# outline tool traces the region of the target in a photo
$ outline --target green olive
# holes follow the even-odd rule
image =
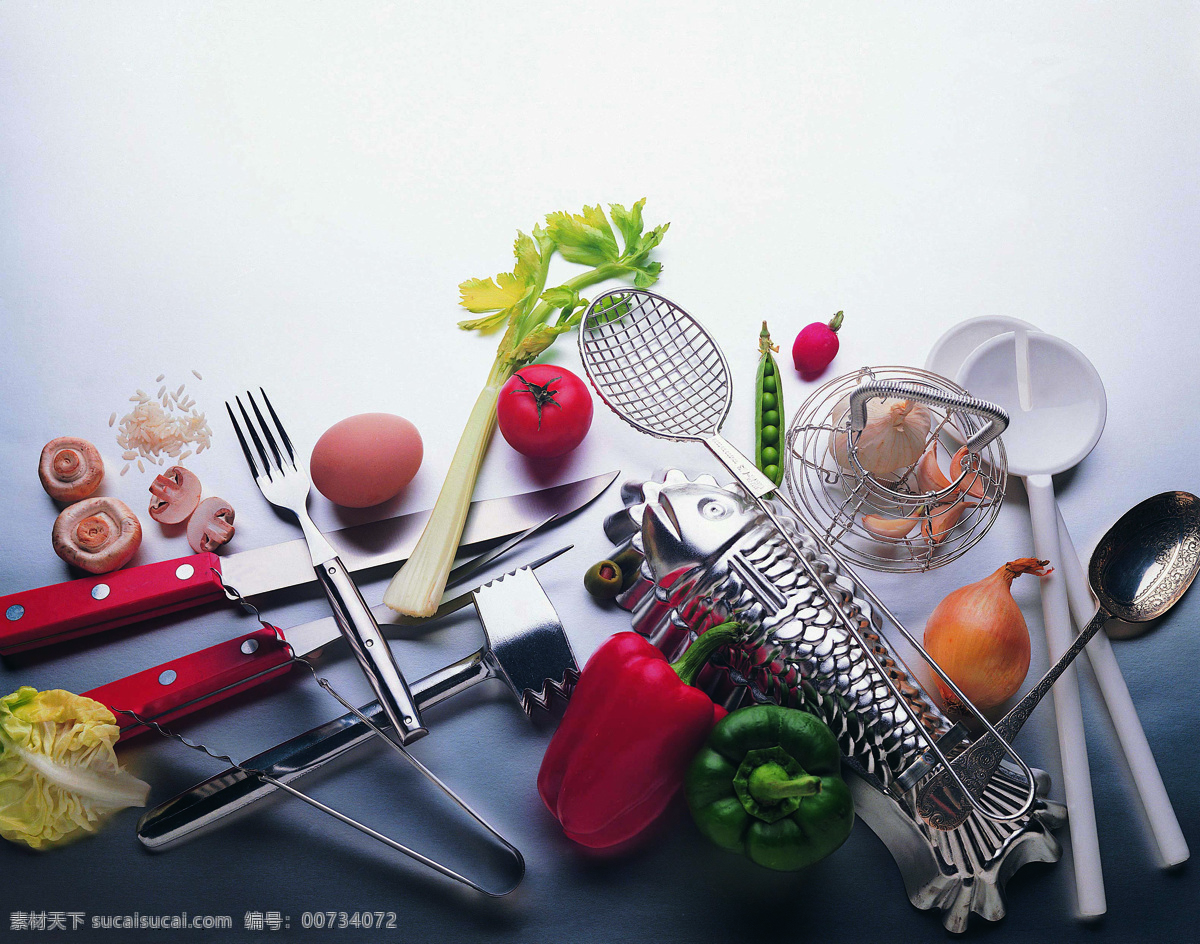
[[[763,392],[761,400],[761,404],[764,411],[770,410],[774,410],[777,404],[776,395],[772,392]]]
[[[766,477],[776,482],[779,472],[778,465],[769,464],[762,470]]]
[[[584,584],[587,591],[596,598],[604,600],[612,600],[621,592],[622,572],[620,566],[610,560],[604,560],[595,564],[585,573]]]
[[[772,409],[764,412],[762,419],[764,426],[773,426],[777,427],[779,424],[779,415],[778,411]]]
[[[631,546],[624,549],[612,558],[613,562],[620,568],[622,576],[621,588],[622,592],[627,589],[637,580],[643,556]]]
[[[765,448],[765,446],[777,443],[779,431],[775,425],[767,425],[762,428],[762,442]]]
[[[763,380],[762,387],[765,393],[766,392],[774,393],[777,389],[776,378],[772,375],[765,375]]]
[[[777,448],[770,446],[764,446],[761,451],[761,455],[764,466],[777,465],[779,454]]]

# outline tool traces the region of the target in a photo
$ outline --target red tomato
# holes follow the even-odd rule
[[[500,393],[498,407],[498,424],[503,437],[515,450],[528,457],[551,458],[563,455],[577,447],[589,430],[593,414],[591,395],[583,381],[567,369],[553,365],[536,364],[521,369],[504,385]]]

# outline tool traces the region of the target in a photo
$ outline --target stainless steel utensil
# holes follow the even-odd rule
[[[872,570],[890,572],[921,572],[953,562],[975,546],[986,534],[998,516],[1004,495],[1007,465],[1004,446],[999,436],[1008,418],[1002,411],[970,396],[966,390],[942,376],[908,367],[874,366],[833,378],[813,391],[790,419],[785,436],[784,470],[788,495],[839,549],[844,559]],[[847,400],[863,389],[884,396],[921,401],[930,412],[931,428],[921,453],[945,451],[948,457],[955,451],[946,442],[962,443],[974,438],[974,452],[968,453],[966,467],[950,467],[949,485],[930,492],[917,471],[919,461],[886,475],[873,475],[862,468],[852,431],[860,408],[848,409]],[[908,521],[908,531],[901,537],[887,537],[867,527],[867,516]],[[986,442],[978,438],[985,430],[989,432]],[[834,442],[845,443],[836,450],[830,448]]]
[[[640,289],[619,289],[598,296],[587,310],[579,329],[579,348],[584,368],[601,399],[622,419],[644,433],[667,440],[703,442],[728,469],[784,538],[819,592],[832,600],[831,592],[764,497],[777,487],[719,433],[731,404],[732,390],[726,361],[713,339],[689,313],[661,296]],[[808,528],[819,543],[901,633],[986,730],[995,732],[991,725],[839,553],[791,502],[776,493],[776,500]],[[922,725],[874,651],[836,602],[831,612],[860,647],[876,680],[914,720],[917,734],[957,782],[958,772],[950,768],[941,747]],[[1003,738],[998,740],[1004,750],[1021,768],[1029,788],[1017,817],[1027,814],[1035,801],[1034,778],[1028,766]],[[963,794],[984,813],[999,820],[1012,818],[989,808],[961,782]]]
[[[268,423],[251,393],[246,392],[257,421],[257,427],[237,397],[241,423],[228,402],[226,407],[251,471],[264,496],[275,506],[291,511],[297,518],[309,548],[312,565],[328,598],[340,631],[346,639],[402,744],[407,743],[428,733],[422,722],[416,703],[370,608],[363,599],[344,564],[311,519],[307,511],[310,483],[307,472],[296,458],[294,448],[264,390],[260,386],[260,394],[273,422]],[[246,438],[253,440],[263,468],[260,472]],[[270,449],[273,464],[263,444],[264,438]]]
[[[1200,499],[1188,492],[1172,491],[1144,500],[1124,515],[1104,534],[1089,562],[1089,581],[1101,605],[1092,620],[1038,684],[996,725],[997,732],[1009,741],[1015,736],[1044,695],[1094,635],[1114,616],[1128,622],[1144,622],[1161,616],[1176,603],[1200,571]],[[918,807],[930,824],[942,829],[953,828],[965,820],[967,810],[956,785],[963,781],[977,789],[985,785],[1000,763],[1002,751],[990,733],[981,737],[951,763],[959,777],[948,777],[945,769],[930,779],[918,791]]]
[[[488,679],[501,679],[529,718],[538,708],[547,709],[554,695],[565,698],[578,677],[579,668],[557,614],[529,564],[473,591],[472,599],[480,616],[486,643],[478,651],[412,684],[413,697],[422,711]],[[233,815],[248,811],[277,792],[277,785],[233,767],[184,792],[143,815],[138,824],[138,838],[148,849],[163,851],[232,821]],[[242,768],[263,770],[287,784],[318,770],[346,752],[371,740],[372,730],[351,712],[245,761]],[[379,703],[370,703],[359,710],[376,724],[388,724]]]

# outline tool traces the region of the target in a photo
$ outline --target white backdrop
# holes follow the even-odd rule
[[[425,466],[388,513],[429,507],[496,344],[458,331],[457,283],[511,268],[511,239],[550,211],[647,197],[647,224],[669,221],[658,288],[709,326],[732,364],[735,392],[727,437],[750,444],[758,323],[766,317],[785,352],[799,327],[845,309],[842,350],[826,378],[869,364],[922,364],[935,338],[960,319],[993,313],[1021,317],[1076,344],[1094,361],[1109,390],[1108,428],[1092,456],[1059,483],[1063,512],[1083,553],[1124,509],[1161,489],[1197,489],[1197,358],[1200,12],[1190,4],[1016,4],[997,11],[941,4],[666,4],[108,3],[90,5],[8,2],[0,6],[0,499],[6,523],[0,593],[68,578],[48,539],[55,511],[33,474],[42,443],[66,432],[92,438],[110,461],[105,491],[143,509],[150,472],[124,476],[108,418],[135,389],[186,382],[215,429],[214,449],[188,464],[237,509],[236,550],[294,538],[294,524],[270,511],[246,471],[222,413],[223,398],[261,383],[305,449],[336,419],[379,410],[406,415],[424,435]],[[465,793],[475,787],[530,853],[530,877],[518,903],[467,918],[441,901],[405,903],[416,917],[399,940],[580,938],[592,933],[581,915],[611,916],[628,939],[726,938],[774,927],[755,895],[797,893],[708,851],[681,818],[655,856],[590,871],[556,835],[531,786],[547,732],[526,732],[499,701],[454,715],[427,759],[454,767],[471,748],[504,765],[502,792],[470,765],[455,771]],[[385,855],[358,847],[334,826],[281,807],[270,822],[153,860],[134,845],[129,813],[99,838],[37,860],[6,846],[0,857],[24,898],[11,906],[68,907],[44,889],[52,877],[85,882],[85,864],[102,854],[134,880],[88,908],[246,910],[279,886],[257,876],[285,849],[314,873],[287,886],[288,908],[369,907],[412,890]],[[1113,935],[1168,934],[1196,899],[1195,876],[1158,873],[1098,698],[1084,674]],[[1189,750],[1199,604],[1191,597],[1152,634],[1117,651],[1194,846],[1198,797]],[[863,827],[801,900],[825,938],[940,935],[936,919],[910,909],[886,853]],[[245,621],[219,609],[4,665],[3,682],[82,690],[240,632]],[[616,468],[628,479],[668,466],[715,471],[705,451],[645,439],[598,406],[591,435],[573,455],[550,468],[529,464],[496,437],[476,489],[483,498]],[[615,492],[535,547],[577,546],[542,576],[582,660],[626,619],[585,596],[578,576],[608,550],[599,523],[620,504]],[[1032,550],[1023,492],[1017,485],[990,536],[962,561],[924,577],[879,577],[875,584],[915,630],[944,593]],[[244,756],[338,712],[300,682],[200,719],[191,731]],[[1075,934],[1067,862],[1016,880],[1008,933]],[[162,799],[217,769],[176,745],[145,740],[124,755]],[[468,623],[403,650],[426,669],[470,650],[474,632]],[[1021,743],[1030,761],[1057,773],[1052,707],[1044,706]],[[138,563],[185,555],[186,543],[149,522]],[[1045,666],[1036,581],[1015,584],[1034,639],[1034,672]],[[273,599],[268,615],[286,624],[325,615],[319,598]],[[327,529],[364,518],[315,498],[312,514]],[[787,369],[784,401],[791,413],[813,387]],[[579,371],[572,339],[562,340],[551,358]],[[682,850],[701,863],[702,881],[677,864]],[[341,658],[331,671],[352,688],[356,680]],[[863,893],[882,906],[862,915]]]

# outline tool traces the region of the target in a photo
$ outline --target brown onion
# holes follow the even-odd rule
[[[934,609],[927,622],[924,635],[925,649],[977,708],[985,711],[1003,703],[1018,691],[1026,676],[1030,661],[1030,639],[1024,616],[1011,594],[1011,585],[1016,576],[1025,573],[1044,576],[1052,572],[1048,561],[1026,558],[1009,562],[981,581],[953,591]],[[940,679],[936,679],[937,687],[948,708],[961,711],[962,704]]]

